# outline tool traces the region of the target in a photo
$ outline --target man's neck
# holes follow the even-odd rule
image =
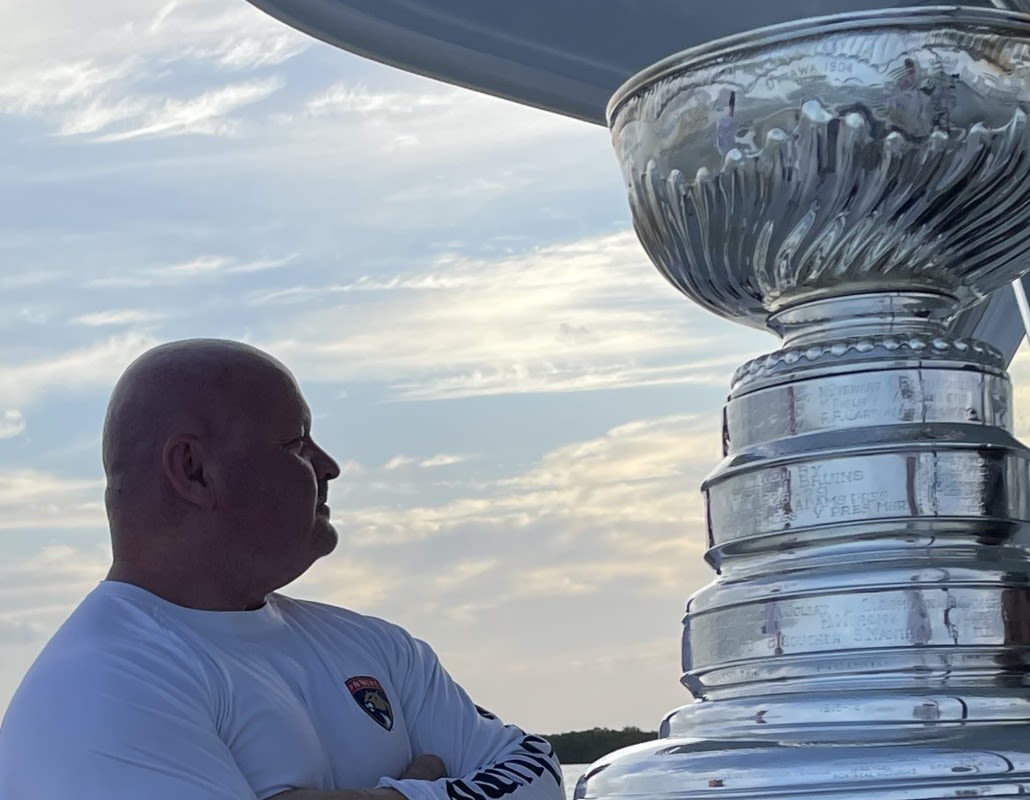
[[[184,575],[163,565],[159,571],[116,558],[107,575],[106,580],[131,584],[147,591],[172,604],[192,609],[214,611],[242,611],[255,610],[264,606],[266,593],[251,593],[249,597],[226,586],[225,581],[213,579],[192,571]]]

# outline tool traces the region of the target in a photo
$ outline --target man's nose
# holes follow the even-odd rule
[[[341,471],[338,463],[323,449],[319,446],[315,444],[316,456],[316,461],[319,474],[327,480],[333,480],[340,476]]]

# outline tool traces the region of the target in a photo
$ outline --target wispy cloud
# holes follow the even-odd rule
[[[393,458],[384,465],[383,470],[388,471],[395,471],[410,467],[415,467],[425,469],[453,466],[470,460],[470,456],[449,454],[440,454],[427,458],[419,458],[401,455]]]
[[[188,99],[166,99],[158,106],[147,111],[140,119],[124,129],[111,132],[97,137],[99,142],[117,142],[140,138],[189,134],[230,135],[237,130],[238,122],[231,118],[232,113],[244,107],[266,99],[285,85],[281,78],[270,78],[224,86]]]
[[[59,389],[70,397],[86,389],[102,387],[108,389],[128,364],[137,356],[157,343],[154,338],[135,332],[129,332],[74,349],[40,354],[0,352],[0,403],[21,405],[47,391]]]
[[[161,321],[167,316],[162,313],[150,311],[129,309],[94,312],[78,316],[70,320],[70,324],[92,327],[117,327],[139,325]]]
[[[4,411],[0,416],[0,440],[13,438],[18,436],[23,433],[26,427],[24,416],[21,411],[14,409],[9,409]]]
[[[374,91],[364,86],[345,83],[337,83],[307,101],[304,107],[306,114],[316,116],[332,114],[386,115],[411,114],[426,110],[445,109],[456,105],[476,102],[476,95],[466,91],[450,89],[440,89],[429,92],[402,92]]]
[[[66,136],[97,135],[98,142],[183,134],[225,134],[236,129],[231,113],[268,96],[282,85],[280,78],[228,83],[219,74],[279,66],[310,47],[311,39],[267,17],[246,3],[229,5],[215,0],[185,0],[165,3],[149,0],[132,4],[116,0],[84,7],[55,0],[11,0],[0,9],[0,28],[19,31],[0,59],[0,110],[8,114],[38,117],[52,124],[56,133]],[[170,65],[196,64],[208,67],[209,89],[191,97],[170,98],[160,79]]]
[[[93,102],[104,89],[127,76],[131,71],[134,62],[130,58],[115,64],[99,64],[91,60],[85,60],[57,63],[52,62],[52,55],[48,54],[31,72],[23,66],[0,79],[0,111],[14,115],[29,115],[56,109],[67,109],[80,103]]]
[[[87,288],[102,289],[119,289],[148,288],[156,286],[169,286],[194,283],[199,280],[217,280],[226,276],[245,275],[279,269],[291,263],[298,255],[294,254],[279,258],[261,258],[248,260],[222,255],[205,254],[184,262],[132,270],[123,270],[115,274],[89,280],[86,284]]]
[[[168,2],[157,11],[147,29],[147,35],[159,42],[175,41],[189,43],[179,52],[182,59],[211,62],[223,67],[240,70],[279,65],[300,54],[312,44],[311,38],[256,12],[253,8],[239,4],[233,6],[202,0],[198,2]]]

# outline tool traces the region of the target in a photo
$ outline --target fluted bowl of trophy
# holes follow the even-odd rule
[[[715,314],[779,334],[783,347],[742,366],[733,378],[723,417],[724,458],[702,487],[707,507],[708,558],[717,578],[688,601],[684,630],[682,681],[695,700],[668,715],[659,741],[614,754],[593,765],[577,788],[578,797],[833,797],[920,798],[1020,794],[1030,791],[1030,565],[1030,453],[1012,434],[1011,389],[1003,358],[988,344],[948,335],[948,320],[1030,270],[1030,16],[993,10],[940,7],[839,15],[748,32],[672,56],[630,79],[610,101],[608,116],[639,240],[655,265],[676,288]]]

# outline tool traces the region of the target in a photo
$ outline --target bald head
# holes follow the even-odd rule
[[[265,380],[278,375],[281,381],[292,383],[293,379],[286,367],[267,353],[240,342],[211,339],[192,339],[164,344],[145,353],[129,366],[115,386],[107,409],[102,440],[103,461],[109,489],[108,502],[127,501],[159,477],[161,469],[161,448],[172,435],[185,434],[211,439],[227,436],[234,423],[245,421],[248,399],[247,387],[254,379]]]
[[[175,342],[148,351],[128,368],[113,390],[104,426],[103,459],[108,483],[106,497],[115,560],[108,578],[133,583],[180,604],[200,609],[256,608],[267,593],[295,579],[318,558],[334,550],[337,540],[326,502],[329,482],[339,475],[339,465],[311,439],[311,413],[291,373],[272,356],[242,343],[206,339]]]

